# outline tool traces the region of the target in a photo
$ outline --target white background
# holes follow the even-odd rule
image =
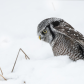
[[[49,44],[39,40],[37,34],[37,27],[39,23],[43,20],[47,18],[54,17],[61,18],[73,26],[73,27],[84,35],[84,1],[75,1],[77,0],[72,1],[62,0],[59,1],[53,0],[11,0],[0,0],[0,66],[3,72],[3,76],[7,79],[9,80],[5,81],[0,77],[0,84],[80,84],[84,84],[84,62],[83,60],[79,60],[75,62],[71,61],[68,56],[61,56],[55,57],[52,52],[51,46]],[[30,60],[26,60],[25,57],[25,56],[21,51],[20,53],[13,73],[11,73],[12,68],[18,52],[21,47],[30,58]]]

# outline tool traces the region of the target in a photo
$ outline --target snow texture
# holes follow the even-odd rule
[[[1,76],[0,79],[0,84],[84,84],[84,60],[79,60],[75,62],[71,61],[68,56],[59,56],[55,57],[52,52],[52,50],[49,44],[39,40],[37,34],[37,25],[44,19],[52,17],[62,18],[63,19],[70,24],[77,30],[83,34],[84,36],[84,10],[84,2],[82,1],[61,1],[51,0],[53,1],[45,0],[4,0],[0,0],[0,66],[3,72],[3,76],[9,80],[5,81]],[[15,67],[13,72],[11,73],[12,68],[14,64],[19,48],[22,48],[25,52],[30,58],[30,60],[26,60],[25,57],[25,56],[21,51],[20,53]]]

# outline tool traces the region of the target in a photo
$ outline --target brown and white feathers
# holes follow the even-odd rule
[[[68,55],[70,59],[74,60],[75,61],[79,59],[84,59],[84,38],[82,34],[77,31],[69,24],[62,19],[58,18],[48,18],[46,19],[41,22],[40,23],[38,26],[37,31],[39,38],[44,41],[49,43],[52,47],[53,52],[55,56],[64,55]]]

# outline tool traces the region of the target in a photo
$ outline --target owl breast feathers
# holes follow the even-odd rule
[[[53,52],[55,56],[64,55],[68,55],[71,60],[75,61],[79,59],[84,59],[84,38],[82,34],[77,31],[69,24],[62,19],[58,18],[48,18],[46,19],[39,23],[39,24],[37,28],[37,33],[39,37],[39,39],[44,41],[50,44],[52,48]]]

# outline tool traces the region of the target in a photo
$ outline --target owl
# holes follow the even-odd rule
[[[44,41],[48,43],[49,43],[52,48],[52,49],[54,56],[66,55],[69,56],[70,59],[74,61],[81,59],[84,59],[84,38],[82,34],[75,30],[72,26],[62,19],[58,18],[48,18],[46,19],[45,19],[39,23],[37,29],[37,33],[39,37],[39,39]]]

